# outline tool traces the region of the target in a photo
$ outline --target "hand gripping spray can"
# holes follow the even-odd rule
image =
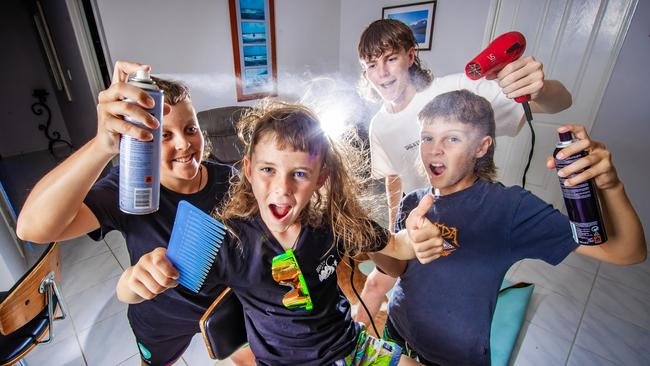
[[[559,179],[574,239],[578,244],[585,245],[598,245],[604,243],[607,239],[594,183],[592,179],[574,186],[566,187],[565,184],[566,179],[576,176],[577,172],[568,177],[560,177]],[[557,171],[587,155],[586,150],[561,160],[555,158],[559,151],[575,142],[572,136],[571,132],[564,132],[559,134],[560,141],[556,145],[553,156],[554,156]]]
[[[119,192],[119,209],[125,213],[142,215],[152,213],[158,210],[159,206],[160,182],[161,136],[163,117],[163,93],[150,77],[149,73],[143,70],[138,70],[136,74],[129,76],[128,83],[143,89],[152,97],[155,103],[154,108],[147,110],[161,123],[157,129],[150,129],[141,122],[125,116],[124,120],[149,130],[153,136],[153,141],[142,141],[122,134],[120,145]],[[127,100],[128,102],[135,103],[135,101]]]

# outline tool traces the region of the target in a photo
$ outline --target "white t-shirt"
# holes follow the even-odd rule
[[[428,187],[429,183],[425,171],[420,168],[419,157],[420,127],[416,116],[422,108],[437,95],[450,91],[466,89],[485,98],[490,102],[495,113],[496,132],[497,136],[505,135],[512,136],[516,135],[520,129],[523,112],[522,106],[513,100],[507,98],[499,86],[497,81],[483,79],[474,81],[459,73],[434,79],[431,85],[426,89],[416,94],[413,99],[405,109],[396,113],[389,113],[384,105],[373,118],[370,124],[369,131],[372,174],[373,178],[378,179],[391,175],[401,176],[403,192],[408,193],[416,189]]]

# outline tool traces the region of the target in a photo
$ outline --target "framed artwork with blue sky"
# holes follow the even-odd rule
[[[229,0],[231,28],[236,82],[237,101],[243,101],[277,95],[277,74],[275,50],[274,0]]]
[[[417,50],[430,50],[431,48],[435,13],[436,5],[436,1],[429,1],[424,2],[386,7],[382,8],[382,19],[393,19],[398,20],[406,24],[412,30],[418,45]]]

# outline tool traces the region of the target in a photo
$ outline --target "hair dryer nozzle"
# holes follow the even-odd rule
[[[473,80],[477,80],[485,76],[491,76],[497,73],[504,67],[511,62],[517,60],[525,50],[526,44],[525,36],[519,32],[513,31],[501,35],[495,39],[480,53],[467,64],[465,70],[467,76]]]

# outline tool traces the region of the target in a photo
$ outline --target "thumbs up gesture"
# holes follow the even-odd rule
[[[414,251],[417,258],[422,264],[428,263],[440,257],[443,250],[443,245],[444,241],[439,230],[426,216],[427,213],[431,208],[434,203],[434,198],[430,195],[425,195],[416,208],[411,211],[406,220],[405,226]]]

